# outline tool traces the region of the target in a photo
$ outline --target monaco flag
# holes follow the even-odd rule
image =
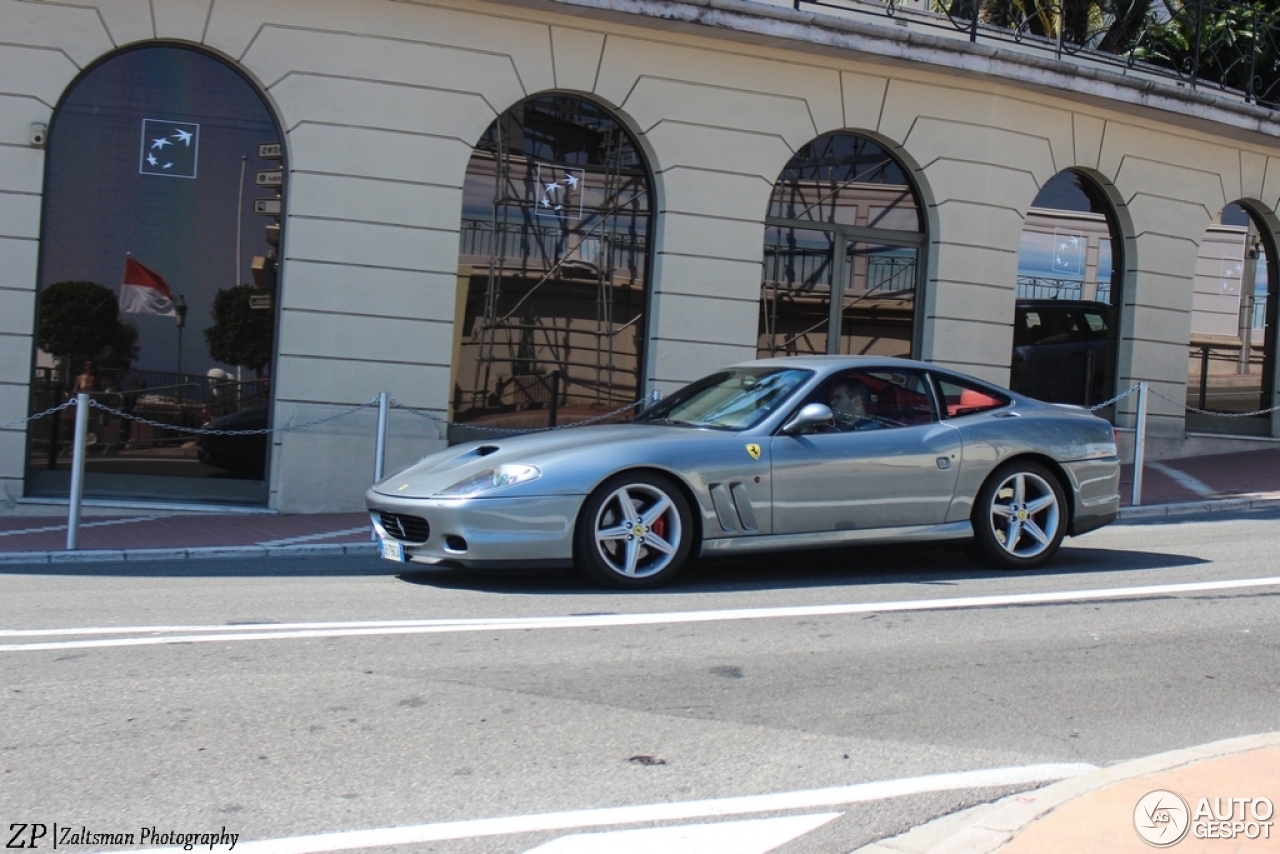
[[[119,299],[120,311],[124,313],[134,313],[164,316],[177,316],[172,300],[170,288],[162,277],[157,273],[131,258],[126,258],[125,270]]]

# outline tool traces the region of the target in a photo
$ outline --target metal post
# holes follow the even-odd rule
[[[1204,5],[1203,0],[1197,0],[1196,7],[1196,27],[1194,49],[1194,63],[1192,68],[1190,85],[1193,90],[1196,88],[1199,72],[1199,67],[1201,52],[1201,43],[1203,30]]]
[[[971,0],[971,9],[972,17],[969,34],[971,43],[976,43],[978,30],[979,16],[981,5],[981,0]]]
[[[553,427],[557,426],[557,420],[561,380],[561,372],[555,369],[550,376],[549,407],[549,426]]]
[[[80,521],[86,447],[88,431],[89,411],[89,394],[81,391],[77,396],[72,464],[66,549],[69,551],[78,549],[78,530]]]
[[[46,468],[51,471],[56,470],[60,444],[61,420],[62,410],[53,412],[50,430],[50,440],[46,463]],[[59,382],[54,384],[54,402],[62,402],[63,385]]]
[[[378,418],[376,434],[375,455],[374,484],[383,479],[389,402],[388,392],[383,391],[378,394]],[[377,533],[375,528],[371,528],[371,540],[377,540]]]
[[[1199,387],[1199,409],[1208,409],[1206,404],[1208,377],[1210,348],[1208,344],[1201,347],[1201,373]]]
[[[1139,506],[1141,502],[1144,460],[1145,456],[1145,442],[1148,382],[1139,382],[1135,430],[1134,463],[1133,483],[1131,501],[1131,506]]]
[[[375,457],[374,483],[382,481],[384,470],[386,437],[388,421],[389,397],[386,391],[378,393],[378,416]]]

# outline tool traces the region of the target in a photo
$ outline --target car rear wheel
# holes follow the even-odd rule
[[[1003,466],[990,476],[979,492],[972,515],[975,556],[982,562],[1000,569],[1030,569],[1044,564],[1055,555],[1064,537],[1067,517],[1065,496],[1056,478],[1041,464],[1029,460],[1013,462]]]
[[[687,501],[679,490],[668,478],[648,473],[625,473],[607,480],[586,500],[575,531],[575,559],[580,569],[593,579],[614,587],[633,589],[654,587],[667,582],[681,569],[691,549],[693,526]]]

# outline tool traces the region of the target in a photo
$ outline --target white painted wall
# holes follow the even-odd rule
[[[1019,231],[1039,187],[1064,168],[1088,170],[1121,205],[1127,266],[1121,386],[1142,378],[1173,399],[1182,399],[1197,252],[1213,214],[1240,197],[1273,211],[1280,196],[1280,153],[1273,139],[1126,106],[952,72],[905,59],[891,64],[774,39],[752,44],[704,29],[550,13],[515,4],[430,0],[85,0],[75,5],[0,0],[0,375],[0,424],[26,413],[44,153],[27,142],[31,122],[48,122],[59,96],[83,68],[120,46],[159,38],[201,44],[240,66],[262,89],[286,131],[289,164],[276,381],[276,424],[300,423],[366,401],[380,390],[443,417],[448,405],[461,191],[471,146],[496,116],[523,97],[556,89],[585,94],[613,109],[638,136],[656,175],[655,290],[649,317],[648,386],[669,389],[717,364],[755,355],[764,210],[773,181],[794,150],[821,133],[845,128],[873,135],[903,157],[921,188],[930,230],[923,356],[1000,382],[1008,377]],[[358,508],[372,468],[373,437],[368,412],[307,432],[281,435],[273,456],[271,505],[288,513]],[[396,467],[440,445],[439,433],[427,420],[404,414],[395,418],[387,465]],[[21,429],[0,430],[0,484],[21,489],[24,437]],[[1156,401],[1152,428],[1171,435],[1182,431],[1181,412]]]

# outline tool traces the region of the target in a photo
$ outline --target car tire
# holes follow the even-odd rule
[[[972,555],[984,564],[1000,569],[1025,570],[1041,566],[1056,554],[1063,539],[1069,518],[1065,495],[1057,479],[1045,466],[1030,460],[1009,462],[996,470],[983,485],[976,499],[971,519],[974,532]]]
[[[689,506],[683,494],[670,478],[646,472],[619,474],[602,483],[587,499],[578,518],[574,540],[575,564],[589,578],[616,588],[641,589],[656,587],[668,582],[682,567],[691,551],[694,528]]]

